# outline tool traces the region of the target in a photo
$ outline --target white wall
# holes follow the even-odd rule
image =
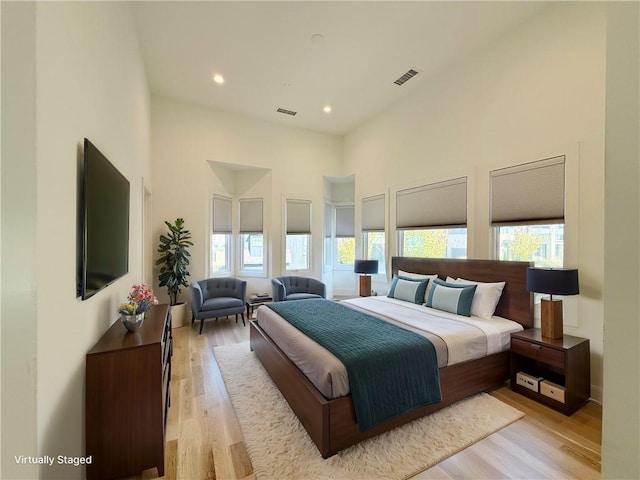
[[[424,88],[366,123],[346,137],[344,146],[345,174],[356,174],[356,204],[364,196],[391,188],[390,223],[394,222],[395,190],[467,174],[469,180],[468,251],[471,258],[491,258],[493,244],[489,226],[489,170],[561,154],[567,154],[567,206],[565,234],[565,266],[580,268],[581,295],[565,299],[565,333],[591,338],[593,396],[601,399],[603,306],[602,301],[604,202],[604,155],[605,15],[601,4],[567,3],[552,6],[481,52],[438,77],[425,80]],[[395,233],[392,229],[389,244],[395,249]],[[362,185],[367,185],[367,192],[359,190]]]
[[[341,141],[340,137],[287,127],[152,96],[153,221],[155,248],[159,234],[165,230],[164,220],[174,221],[178,216],[183,218],[193,237],[194,246],[191,250],[190,282],[208,277],[208,270],[211,200],[213,194],[231,195],[227,187],[235,182],[216,176],[208,162],[218,162],[270,169],[270,188],[263,180],[249,189],[242,181],[244,196],[259,196],[270,190],[270,198],[265,198],[265,232],[268,236],[268,270],[263,278],[247,277],[247,292],[271,292],[270,278],[283,274],[283,225],[284,199],[288,197],[312,200],[313,237],[312,242],[314,265],[310,276],[322,278],[323,175],[338,176],[341,171]],[[182,291],[181,300],[188,301],[188,292]],[[166,291],[160,294],[166,298]]]
[[[640,54],[640,10],[637,2],[608,4],[607,46],[606,133],[605,261],[604,278],[605,319],[604,344],[604,407],[603,415],[602,476],[606,479],[640,479],[640,387],[637,382],[640,377],[640,355],[637,350],[640,339],[640,255],[638,251],[640,240]]]
[[[22,218],[36,229],[22,232],[22,225],[12,223],[3,215],[3,236],[19,237],[26,233],[25,241],[35,240],[29,252],[12,252],[27,270],[33,265],[29,292],[35,302],[34,315],[16,318],[22,325],[22,335],[11,335],[15,351],[36,344],[28,377],[36,382],[37,390],[22,396],[3,377],[3,392],[9,392],[16,398],[9,404],[3,402],[3,418],[19,417],[22,409],[32,414],[35,430],[31,431],[30,424],[7,431],[18,439],[27,435],[29,442],[5,442],[2,478],[34,478],[34,469],[14,463],[13,455],[84,455],[84,376],[85,354],[117,317],[117,306],[126,296],[132,284],[141,280],[142,248],[142,177],[149,174],[149,94],[129,7],[123,3],[70,3],[33,3],[32,25],[25,23],[24,40],[35,42],[35,56],[27,59],[37,79],[27,96],[34,102],[35,122],[29,145],[35,154],[30,174],[11,178],[15,189],[32,198],[34,205]],[[129,274],[85,302],[76,297],[76,239],[77,175],[84,136],[88,137],[131,182]],[[40,467],[37,475],[43,478],[83,478],[83,468],[53,464],[52,468]],[[2,365],[21,369],[24,358],[3,349]],[[3,7],[3,21],[11,23]],[[37,411],[30,412],[29,404],[36,405]],[[12,209],[25,208],[14,202]],[[3,270],[6,257],[3,251]]]

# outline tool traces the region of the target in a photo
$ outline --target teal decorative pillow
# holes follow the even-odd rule
[[[471,307],[476,289],[478,285],[467,285],[448,283],[436,278],[433,283],[426,306],[451,313],[471,317]]]
[[[417,304],[421,304],[424,302],[425,292],[430,279],[419,280],[400,277],[394,275],[392,285],[387,296],[393,298]]]

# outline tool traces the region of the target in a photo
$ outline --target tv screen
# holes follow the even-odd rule
[[[84,151],[82,195],[82,248],[80,293],[83,300],[88,298],[128,272],[129,230],[129,207],[130,187],[129,182],[91,142],[84,138]]]

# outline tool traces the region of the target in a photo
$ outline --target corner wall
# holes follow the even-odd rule
[[[263,180],[252,187],[244,185],[242,189],[245,196],[265,196],[265,233],[267,240],[267,271],[263,277],[244,277],[248,281],[247,292],[271,292],[270,278],[283,274],[283,222],[284,201],[286,197],[312,200],[312,244],[314,264],[310,275],[320,279],[322,274],[323,222],[323,175],[340,175],[342,168],[341,153],[342,141],[340,137],[282,126],[237,115],[152,96],[153,218],[153,249],[157,248],[159,234],[166,230],[164,220],[172,222],[178,217],[184,218],[186,226],[191,232],[194,245],[191,249],[190,282],[207,278],[211,221],[211,199],[213,194],[231,196],[226,182],[214,173],[208,162],[217,162],[271,170]],[[188,292],[183,290],[181,297],[182,301],[188,300]],[[166,291],[158,291],[162,298],[166,298]],[[157,289],[157,271],[153,272]]]
[[[581,296],[565,298],[565,333],[591,339],[592,397],[602,399],[602,379],[603,325],[604,133],[606,39],[606,17],[603,5],[579,2],[553,4],[503,38],[439,76],[423,80],[424,86],[402,102],[396,104],[345,137],[344,151],[345,167],[343,175],[356,174],[356,206],[363,196],[390,191],[390,222],[395,220],[395,190],[465,175],[469,178],[468,252],[469,258],[492,258],[494,248],[489,219],[489,172],[494,169],[563,154],[567,155],[567,187],[565,239],[565,265],[580,269]],[[388,255],[396,254],[395,228],[388,228],[391,251]]]

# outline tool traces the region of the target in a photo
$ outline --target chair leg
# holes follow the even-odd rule
[[[235,314],[235,321],[237,325],[238,322],[238,314]]]
[[[192,319],[191,321],[193,326],[194,320],[195,322],[195,317],[193,313],[192,314]]]
[[[246,326],[244,312],[241,313],[241,314],[243,325],[244,326]]]
[[[201,334],[203,329],[204,319],[203,317],[201,320],[199,335],[200,334]]]

